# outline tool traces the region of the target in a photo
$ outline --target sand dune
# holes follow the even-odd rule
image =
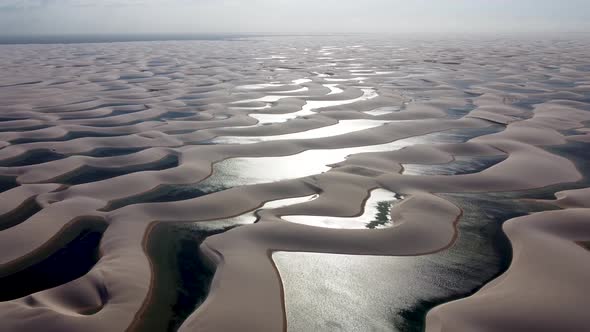
[[[306,39],[294,37],[221,41],[147,42],[107,44],[0,46],[0,189],[0,282],[16,291],[0,301],[0,331],[140,331],[152,320],[167,325],[172,316],[149,316],[163,302],[156,288],[167,280],[148,248],[155,225],[186,225],[204,239],[197,259],[215,271],[208,295],[201,305],[177,309],[181,331],[290,331],[289,320],[306,318],[289,314],[286,269],[276,267],[273,252],[419,257],[445,251],[455,244],[466,207],[445,197],[448,192],[474,198],[487,193],[520,194],[548,191],[557,200],[535,199],[536,203],[561,209],[511,219],[503,226],[514,249],[512,265],[505,273],[484,287],[486,280],[473,281],[483,287],[472,296],[435,307],[426,318],[427,331],[583,330],[588,323],[584,310],[588,251],[584,247],[590,240],[589,208],[584,151],[590,141],[588,86],[587,42],[582,40],[547,42],[513,41],[431,41],[352,40],[338,36]],[[52,282],[18,283],[18,276],[38,275],[42,270]],[[43,267],[49,262],[69,273],[55,274]],[[368,227],[379,212],[386,222],[378,227]],[[580,148],[569,154],[556,152],[559,148]],[[395,284],[387,293],[396,295]]]

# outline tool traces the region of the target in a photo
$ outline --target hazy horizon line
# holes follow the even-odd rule
[[[163,32],[102,33],[68,33],[28,34],[0,34],[0,45],[29,44],[66,44],[89,43],[132,42],[210,40],[224,40],[244,38],[267,37],[314,37],[361,36],[406,37],[436,38],[445,37],[451,38],[470,37],[489,37],[500,38],[523,37],[537,37],[552,38],[570,35],[590,35],[589,31],[563,31],[529,32],[519,31],[510,33],[502,32],[489,32],[476,31],[472,32],[441,32],[437,33],[427,32],[313,32],[306,33],[298,32],[289,33],[283,32],[182,32],[175,33]]]

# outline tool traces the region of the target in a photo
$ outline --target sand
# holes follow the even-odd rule
[[[455,241],[462,208],[442,197],[442,193],[478,193],[523,191],[578,182],[584,177],[573,161],[549,151],[547,147],[589,141],[588,83],[586,69],[587,41],[538,42],[510,40],[482,41],[448,40],[427,43],[378,39],[350,40],[342,37],[306,38],[253,38],[253,40],[98,44],[0,46],[0,117],[0,176],[15,180],[19,186],[0,193],[0,215],[8,216],[36,202],[40,211],[0,227],[0,278],[31,267],[89,228],[106,227],[99,246],[100,258],[88,272],[56,287],[0,303],[0,331],[134,331],[152,303],[155,271],[146,252],[146,242],[155,223],[203,223],[207,227],[244,214],[259,221],[207,238],[200,247],[203,258],[215,272],[208,298],[184,322],[179,331],[279,331],[288,329],[285,313],[284,284],[272,258],[274,252],[326,253],[356,255],[405,256],[425,255],[449,248]],[[503,226],[515,250],[510,269],[470,297],[436,307],[427,315],[427,331],[582,330],[588,324],[583,311],[589,270],[582,262],[590,255],[580,243],[590,240],[590,216],[587,190],[558,192],[552,204],[564,210],[543,212],[510,220]],[[333,229],[288,222],[289,216],[361,217],[364,203],[375,188],[403,195],[390,209],[391,227],[372,229]],[[169,185],[197,186],[204,181],[223,184],[235,179],[229,187],[181,200],[119,203],[154,193]],[[498,161],[474,172],[452,175],[404,173],[404,165],[442,165],[480,157],[498,157]],[[63,182],[90,169],[127,173],[71,186]],[[297,163],[278,163],[310,152],[331,157],[302,159],[313,171],[296,173]],[[178,165],[156,170],[141,170],[171,157],[178,158]],[[230,167],[235,161],[256,164],[249,175]],[[267,203],[292,198],[287,205],[271,206],[252,214]]]

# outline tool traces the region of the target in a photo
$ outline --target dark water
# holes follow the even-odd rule
[[[196,113],[186,112],[175,111],[171,111],[164,114],[160,117],[160,120],[168,120],[179,119],[187,117],[194,116],[195,114]]]
[[[62,115],[60,116],[61,120],[68,120],[73,119],[77,120],[104,119],[115,116],[130,114],[143,111],[147,109],[145,108],[141,108],[143,109],[123,110],[114,110],[111,112],[106,114],[96,115],[86,115],[82,114],[82,115],[78,114]]]
[[[63,159],[65,155],[46,149],[40,149],[38,150],[33,150],[25,153],[15,158],[7,159],[0,162],[0,166],[5,167],[14,167],[21,166],[34,165],[48,162]]]
[[[164,185],[159,187],[152,191],[130,197],[125,198],[111,202],[106,210],[107,211],[115,210],[129,205],[147,203],[182,201],[199,197],[209,194],[213,192],[223,190],[223,188],[208,188],[202,187],[197,184],[193,184],[191,185]]]
[[[99,168],[90,166],[86,166],[72,174],[57,180],[57,182],[70,185],[75,185],[94,182],[142,171],[154,171],[167,169],[176,167],[180,164],[177,156],[167,156],[161,160],[153,163],[119,168]]]
[[[156,120],[160,117],[156,116],[152,117],[134,120],[124,121],[109,119],[105,119],[105,122],[101,123],[94,123],[93,122],[92,127],[103,128],[113,128],[122,127],[140,124],[141,123],[149,121]]]
[[[45,257],[35,257],[30,259],[30,264],[23,263],[24,267],[9,267],[0,269],[0,301],[7,301],[23,297],[27,295],[58,286],[74,280],[86,274],[95,265],[99,258],[99,244],[103,233],[106,229],[106,224],[95,220],[79,221],[76,226],[71,227],[62,234],[62,238],[65,243],[56,243],[47,251],[52,253]]]
[[[5,122],[12,121],[23,120],[27,118],[16,118],[4,117],[0,117],[0,122]],[[39,81],[38,83],[40,83]],[[1,85],[0,87],[2,87]]]
[[[199,249],[200,245],[207,237],[224,232],[229,229],[205,230],[198,230],[189,225],[180,225],[160,223],[152,230],[148,244],[147,253],[154,265],[156,285],[153,291],[153,299],[147,309],[145,316],[137,330],[142,331],[176,331],[182,323],[206,298],[214,272],[202,259]]]
[[[136,153],[142,151],[147,148],[120,148],[113,147],[109,148],[98,148],[93,150],[89,152],[78,154],[81,155],[101,158],[104,157],[110,157],[126,155]]]
[[[16,178],[12,177],[0,176],[0,193],[14,188],[18,186],[18,183],[16,182]]]
[[[14,158],[4,160],[0,161],[0,167],[13,167],[35,165],[49,162],[65,158],[68,156],[48,149],[38,149],[36,150],[32,150]],[[73,154],[71,155],[80,155],[99,158],[121,156],[140,152],[146,148],[99,148],[88,152]]]
[[[461,175],[477,173],[501,162],[506,159],[506,156],[490,156],[488,157],[477,157],[466,159],[457,159],[451,163],[436,165],[412,164],[404,164],[404,174],[436,175]]]
[[[476,106],[471,102],[469,103],[463,107],[459,107],[451,108],[446,111],[447,114],[447,118],[454,119],[458,119],[463,117],[468,114],[476,108]]]
[[[585,249],[590,251],[590,241],[579,241],[581,242],[576,242],[580,245],[585,248]]]
[[[1,127],[0,125],[0,132],[19,132],[32,131],[36,130],[49,128],[49,126],[47,125],[28,125],[30,126],[16,127]]]
[[[489,126],[484,128],[473,128],[457,129],[453,129],[440,133],[442,140],[433,142],[434,143],[464,143],[468,141],[477,137],[498,133],[504,131],[507,126],[498,124],[493,124]]]
[[[74,112],[81,112],[95,110],[103,108],[116,107],[135,107],[138,105],[134,103],[122,102],[113,102],[111,103],[102,103],[97,105],[78,109],[77,107]],[[60,113],[64,111],[62,107],[68,105],[67,103],[66,105],[58,106],[54,106],[46,107],[44,110],[45,113],[60,112]],[[72,104],[68,104],[71,105],[75,105],[79,103],[74,103]]]
[[[67,141],[79,138],[92,137],[112,137],[127,136],[127,133],[119,134],[114,134],[95,132],[71,132],[61,137],[47,138],[21,138],[10,141],[13,145],[19,144],[23,144],[39,142],[58,142]]]

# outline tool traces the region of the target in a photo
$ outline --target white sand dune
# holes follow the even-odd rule
[[[586,145],[590,140],[590,112],[587,41],[454,40],[421,42],[335,37],[292,37],[215,41],[152,42],[104,44],[0,46],[0,217],[0,282],[38,267],[89,231],[101,233],[96,260],[86,270],[49,286],[15,283],[23,292],[0,302],[0,331],[137,331],[148,318],[168,322],[172,317],[147,317],[149,310],[161,303],[156,288],[161,273],[147,250],[155,224],[188,224],[194,232],[219,231],[201,244],[200,258],[216,271],[206,300],[183,321],[179,331],[289,331],[293,319],[306,318],[288,313],[289,269],[276,269],[273,252],[415,257],[448,250],[456,241],[463,208],[443,195],[450,192],[470,197],[493,192],[559,191],[549,203],[563,210],[545,211],[507,221],[504,227],[514,249],[512,265],[504,274],[469,297],[435,307],[426,318],[427,331],[584,330],[589,323],[585,313],[589,251],[583,247],[590,241],[590,197],[587,189],[563,190],[573,185],[584,186]],[[497,162],[467,174],[404,172],[406,165],[451,165],[458,160],[472,161],[480,157],[497,157]],[[388,227],[366,228],[377,212],[378,202],[395,201],[388,210]],[[577,146],[580,150],[558,154],[555,148]],[[382,296],[396,296],[393,283]]]

